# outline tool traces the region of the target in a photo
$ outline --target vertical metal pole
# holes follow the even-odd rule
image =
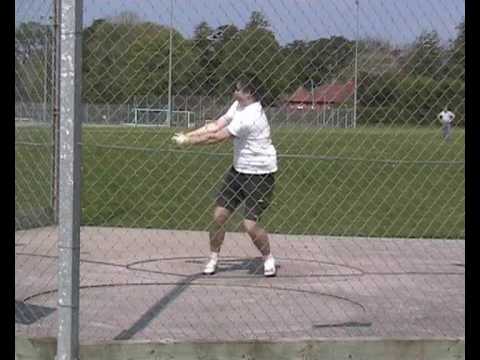
[[[355,46],[355,59],[354,80],[354,116],[353,127],[356,128],[357,116],[357,93],[358,77],[357,72],[358,74],[358,47],[359,25],[359,0],[355,0],[356,10],[356,25]]]
[[[80,219],[81,214],[80,201],[80,147],[81,125],[81,72],[82,20],[83,0],[62,0],[60,20],[61,28],[61,41],[60,46],[61,60],[60,69],[61,73],[60,92],[60,175],[59,179],[58,274],[58,329],[57,360],[79,360],[79,297]]]
[[[173,56],[172,58],[173,44],[173,0],[171,0],[170,3],[170,21],[169,44],[169,68],[168,91],[168,99],[167,122],[169,128],[171,125],[172,101],[172,64]]]
[[[311,90],[312,102],[311,106],[312,110],[314,109],[314,105],[315,101],[314,96],[314,84],[313,79],[309,79],[311,80]]]
[[[188,99],[187,96],[184,96],[184,110],[187,111],[187,126],[188,128],[189,120],[188,103]],[[176,126],[178,126],[178,120],[177,122]],[[178,119],[178,115],[177,118]]]
[[[326,106],[324,102],[323,104],[323,110],[322,108],[323,112],[323,122],[322,120],[323,124],[323,128],[325,128],[325,114],[326,116],[325,110]]]
[[[44,38],[44,60],[45,64],[44,71],[44,86],[43,107],[43,122],[46,123],[47,119],[47,95],[48,87],[47,88],[48,77],[48,32],[46,32]]]
[[[53,144],[52,175],[52,206],[54,214],[54,223],[58,224],[59,203],[58,200],[59,176],[59,127],[60,105],[60,33],[60,12],[61,0],[54,0],[54,6],[53,27],[52,36],[52,140]]]

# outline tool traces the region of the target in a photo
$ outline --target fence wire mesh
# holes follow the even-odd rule
[[[464,113],[465,47],[464,2],[460,0],[428,1],[219,0],[85,1],[83,14],[82,153],[80,313],[80,338],[82,342],[137,339],[224,340],[369,336],[392,337],[464,336]],[[55,3],[51,0],[17,0],[15,36],[15,110],[16,334],[56,336],[57,256],[55,122]],[[228,142],[206,146],[179,147],[170,141],[173,133],[192,130],[220,117],[231,106],[235,81],[245,76],[256,81],[279,160],[273,199],[259,222],[267,230],[279,270],[276,278],[263,278],[263,261],[243,228],[242,206],[222,228],[227,232],[217,274],[206,278],[201,272],[209,254],[209,232],[214,227],[213,210],[221,179],[232,164],[232,145]],[[456,114],[451,127],[440,123],[438,113],[447,109]]]

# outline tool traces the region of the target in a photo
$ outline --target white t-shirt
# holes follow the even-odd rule
[[[443,123],[451,123],[455,117],[455,115],[450,111],[442,111],[438,116],[439,120]]]
[[[276,151],[271,141],[270,127],[264,111],[260,103],[256,102],[244,107],[243,108],[236,100],[226,113],[222,116],[227,122],[227,131],[234,136],[234,165],[235,170],[241,173],[252,174],[269,174],[277,171],[277,160]]]

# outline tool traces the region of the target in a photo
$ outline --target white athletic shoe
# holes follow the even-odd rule
[[[276,271],[275,260],[273,256],[271,255],[269,255],[265,261],[264,264],[264,276],[268,277],[272,277],[276,275]]]
[[[215,273],[218,260],[218,258],[211,256],[209,260],[204,269],[203,274],[208,275],[212,275]]]

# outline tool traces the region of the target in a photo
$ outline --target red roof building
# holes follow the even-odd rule
[[[297,89],[287,100],[289,109],[308,110],[314,109],[319,110],[325,108],[323,107],[338,106],[354,95],[354,82],[350,81],[344,84],[334,83],[321,86],[313,89],[313,94],[302,86]]]

